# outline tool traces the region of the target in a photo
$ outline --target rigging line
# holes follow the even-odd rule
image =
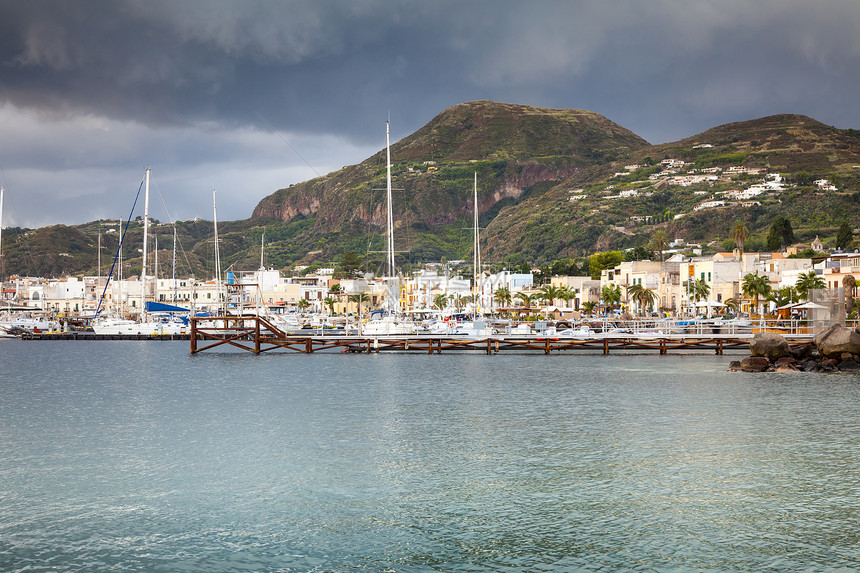
[[[101,295],[97,309],[93,318],[97,318],[100,312],[106,291],[115,268],[118,257],[119,257],[124,240],[126,234],[138,200],[145,181],[146,180],[142,180],[140,185],[124,229],[121,236],[119,238],[117,252],[106,280],[105,286]]]
[[[276,130],[271,123],[258,112],[254,107],[249,108],[268,126],[270,130],[280,138],[302,161],[315,173],[317,177],[321,177],[321,175],[299,152]]]
[[[162,195],[158,186],[157,182],[154,177],[151,176],[151,181],[152,185],[155,189],[168,220],[172,224],[176,223],[169,211]]]
[[[179,246],[189,274],[194,275],[195,273],[191,263],[188,257],[187,251],[185,249],[180,237],[177,234],[177,243]],[[174,228],[176,227],[175,221],[173,224]]]

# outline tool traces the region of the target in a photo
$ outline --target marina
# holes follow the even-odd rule
[[[755,332],[781,332],[790,344],[803,344],[813,339],[810,329],[795,328],[790,331],[766,324],[743,332],[733,329],[697,327],[685,332],[668,334],[634,328],[615,328],[602,331],[583,328],[558,332],[553,328],[540,332],[522,333],[520,328],[508,328],[509,332],[486,328],[492,335],[474,335],[417,333],[405,334],[346,334],[347,331],[321,328],[295,332],[282,331],[266,318],[255,316],[245,317],[191,317],[187,333],[145,333],[105,334],[83,331],[59,332],[26,332],[20,335],[23,340],[40,341],[72,340],[77,341],[141,340],[164,341],[189,341],[191,354],[218,350],[235,349],[255,354],[278,352],[311,354],[323,352],[337,352],[355,354],[368,354],[386,352],[437,354],[467,351],[493,355],[503,353],[534,353],[547,355],[573,352],[610,353],[629,351],[664,354],[683,352],[705,352],[720,355],[728,351],[747,351]]]

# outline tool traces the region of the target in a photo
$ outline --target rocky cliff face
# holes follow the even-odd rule
[[[631,132],[594,113],[581,110],[555,110],[481,101],[456,106],[444,111],[425,126],[392,146],[392,173],[398,196],[394,200],[394,217],[432,226],[450,223],[473,210],[472,186],[474,173],[479,173],[479,208],[483,213],[504,200],[518,200],[525,190],[539,183],[563,181],[583,167],[647,146],[646,142]],[[383,150],[362,163],[279,191],[261,201],[254,210],[252,218],[271,218],[289,221],[297,217],[315,216],[320,230],[355,220],[383,225],[385,210],[378,192],[374,200],[374,189],[385,187],[385,155]]]

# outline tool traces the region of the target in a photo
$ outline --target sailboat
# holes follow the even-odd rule
[[[473,247],[473,272],[474,276],[473,295],[473,303],[475,306],[475,317],[472,321],[468,321],[458,324],[453,334],[459,335],[483,337],[492,335],[493,331],[484,320],[481,320],[478,314],[480,309],[478,302],[479,290],[478,290],[481,273],[480,238],[479,231],[479,215],[477,185],[477,172],[474,175],[474,213],[473,218],[474,224]]]
[[[399,297],[399,282],[397,278],[394,259],[393,220],[391,166],[390,143],[390,125],[386,120],[386,150],[387,172],[387,261],[388,273],[385,279],[388,292],[385,301],[386,311],[377,311],[370,316],[373,316],[378,313],[382,315],[376,318],[372,318],[365,323],[362,330],[364,335],[392,335],[411,334],[415,332],[417,326],[409,322],[398,320],[396,315],[397,301]]]
[[[96,334],[117,335],[131,334],[160,335],[183,334],[189,331],[187,317],[177,316],[177,313],[188,313],[187,309],[177,307],[165,308],[155,303],[146,302],[148,279],[146,274],[147,264],[149,217],[149,195],[151,168],[146,168],[145,172],[144,225],[142,267],[140,280],[141,284],[140,306],[141,312],[138,320],[130,320],[119,316],[99,317],[101,300],[92,325],[93,330]],[[121,257],[123,238],[125,233],[121,233],[118,249],[117,258]],[[110,275],[108,275],[105,292],[110,281]],[[148,309],[152,310],[147,314]]]

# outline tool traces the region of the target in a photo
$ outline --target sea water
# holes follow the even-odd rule
[[[0,342],[0,571],[566,571],[612,569],[635,570],[851,570],[860,565],[860,376],[849,374],[753,374],[725,372],[731,356],[632,354],[597,355],[451,354],[265,354],[204,352],[191,357],[187,342],[8,341]]]

